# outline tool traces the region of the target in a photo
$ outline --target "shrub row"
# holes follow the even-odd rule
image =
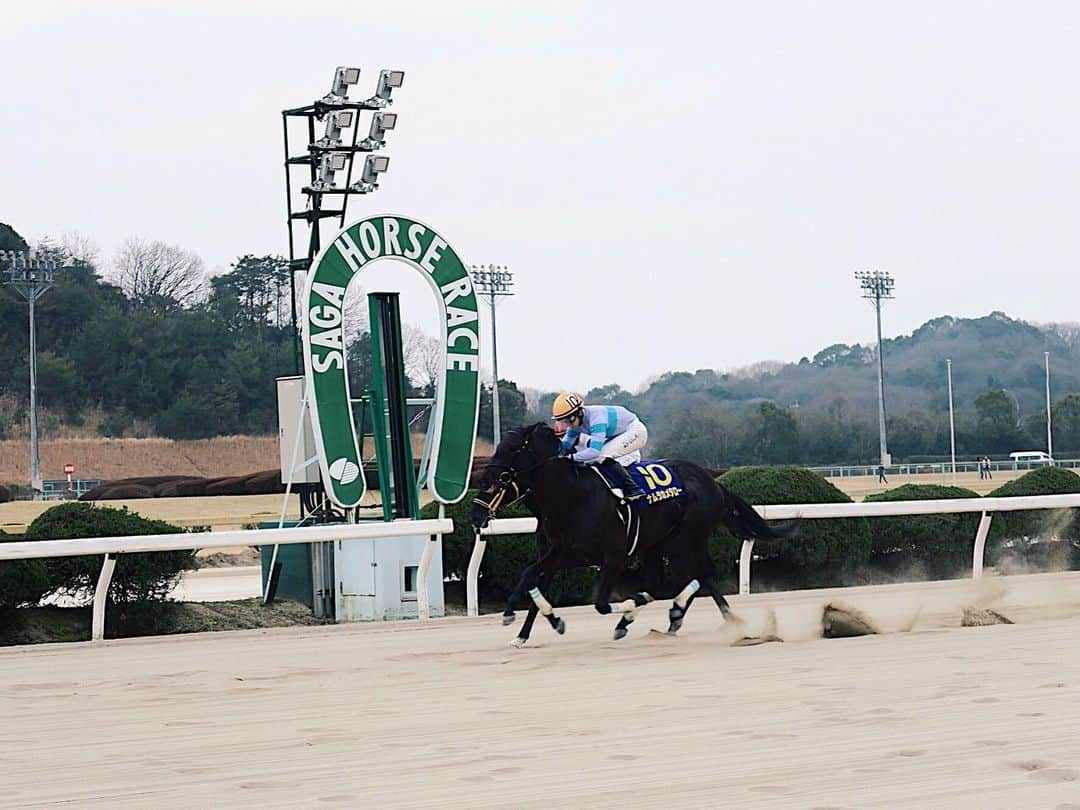
[[[58,592],[90,599],[102,565],[101,555],[77,557],[66,557],[0,563],[0,607],[9,608],[35,604],[46,595]],[[68,502],[45,511],[31,523],[22,537],[0,537],[0,541],[18,539],[23,541],[180,533],[184,530],[162,521],[146,519],[134,513],[81,502]],[[108,600],[114,604],[163,601],[182,572],[196,567],[194,550],[119,555],[108,594]]]

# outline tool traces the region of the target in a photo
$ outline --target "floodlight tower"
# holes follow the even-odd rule
[[[38,255],[37,251],[32,250],[28,252],[0,251],[0,259],[8,264],[9,278],[8,283],[28,301],[29,311],[30,416],[31,462],[31,486],[34,500],[40,499],[42,495],[42,483],[39,454],[36,403],[36,340],[35,303],[53,286],[53,275],[59,263],[54,257]]]
[[[321,246],[321,225],[323,218],[339,218],[338,227],[343,227],[350,195],[371,193],[379,188],[379,176],[388,170],[389,158],[376,152],[385,146],[387,132],[395,129],[397,114],[385,110],[393,103],[392,92],[403,85],[404,72],[399,70],[381,70],[374,96],[362,101],[348,100],[349,88],[359,83],[361,68],[339,66],[335,71],[330,92],[311,104],[282,111],[289,238],[290,279],[292,305],[291,311],[297,374],[301,369],[296,304],[296,273],[308,271]],[[299,118],[307,121],[307,146],[303,154],[291,155],[289,143],[289,120]],[[302,208],[294,209],[292,186],[292,168],[307,167],[308,182],[300,188],[306,199]],[[306,254],[298,258],[294,238],[294,226],[297,221],[305,222],[309,229]],[[359,112],[373,112],[367,137],[360,139]],[[340,207],[325,208],[323,200],[327,195],[340,197]],[[365,153],[364,162],[357,172],[359,179],[354,181],[354,157]],[[316,137],[316,121],[325,122],[325,130],[321,139]],[[337,177],[344,172],[344,182],[339,184]]]
[[[855,271],[855,277],[860,283],[864,298],[871,300],[876,314],[878,351],[878,385],[880,464],[887,467],[892,463],[887,448],[884,385],[884,375],[881,312],[882,300],[893,298],[894,279],[886,272],[880,271]]]
[[[472,265],[473,286],[477,293],[488,300],[490,306],[492,327],[492,352],[493,374],[492,402],[493,406],[493,442],[497,448],[501,438],[501,428],[499,403],[496,329],[496,304],[499,297],[512,295],[513,273],[505,266],[490,264],[485,267],[481,265]]]

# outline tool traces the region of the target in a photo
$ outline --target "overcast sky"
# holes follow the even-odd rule
[[[381,67],[405,69],[405,84],[395,95],[399,129],[389,135],[390,169],[377,194],[353,202],[349,214],[401,213],[438,228],[469,263],[507,263],[516,274],[517,295],[499,306],[500,375],[532,387],[584,389],[615,381],[631,389],[666,369],[729,369],[762,360],[795,361],[832,343],[872,341],[875,321],[852,276],[856,269],[885,269],[895,277],[897,298],[885,308],[885,335],[907,333],[934,316],[982,316],[995,309],[1031,321],[1077,321],[1078,280],[1080,5],[1065,3],[832,3],[272,2],[36,2],[0,10],[0,217],[30,239],[76,230],[94,239],[109,258],[128,235],[165,240],[193,250],[220,272],[243,253],[287,253],[280,111],[325,94],[336,64],[359,65],[365,72],[353,96],[369,96]],[[404,290],[404,318],[434,331],[435,305],[425,284],[393,263],[363,285]]]

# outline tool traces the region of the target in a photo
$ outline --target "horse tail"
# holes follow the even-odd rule
[[[717,484],[724,498],[724,505],[721,519],[733,534],[741,539],[780,539],[788,537],[795,533],[802,521],[794,520],[771,524],[763,519],[750,503],[723,485]]]

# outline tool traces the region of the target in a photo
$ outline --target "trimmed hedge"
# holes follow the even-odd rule
[[[868,523],[864,518],[808,519],[791,538],[756,542],[754,554],[763,562],[762,576],[780,585],[799,587],[820,587],[850,583],[855,571],[870,559],[871,541]],[[733,469],[719,478],[718,482],[753,504],[852,503],[852,499],[823,477],[803,468],[791,466],[752,466]],[[730,578],[737,569],[737,560],[741,542],[721,527],[710,542],[710,552],[718,563],[720,575]]]
[[[36,558],[26,560],[12,560],[0,562],[0,611],[28,605],[36,605],[50,590],[48,575],[44,561]],[[0,529],[0,543],[22,540],[22,537],[8,535]]]
[[[538,555],[535,534],[517,534],[489,538],[481,566],[479,580],[479,593],[482,601],[491,602],[505,601],[527,566],[536,561]],[[465,581],[475,538],[467,516],[477,491],[471,489],[462,500],[446,507],[446,516],[453,520],[455,529],[453,534],[443,536],[443,576]],[[555,577],[551,587],[545,595],[553,604],[560,605],[592,603],[598,571],[591,567],[561,571]],[[519,504],[507,509],[500,509],[498,518],[533,517],[532,513]],[[437,518],[439,503],[432,502],[422,508],[421,516],[425,518]]]
[[[895,572],[917,567],[936,580],[970,574],[974,541],[981,515],[977,513],[958,514],[908,515],[870,519],[872,550],[872,565]],[[975,498],[981,497],[975,492],[966,488],[926,484],[907,484],[866,497],[865,502],[886,502]],[[985,559],[987,565],[993,565],[999,557],[1005,532],[1002,522],[994,518],[986,542]]]
[[[1052,510],[1041,509],[998,513],[993,520],[1005,523],[1006,536],[1010,538],[1038,538],[1051,535],[1059,539],[1080,539],[1080,509]],[[988,497],[1015,497],[1020,496],[1080,493],[1080,476],[1068,469],[1060,467],[1041,467],[1005,483],[990,493]]]
[[[28,526],[24,540],[44,540],[181,533],[185,530],[162,521],[149,520],[129,511],[96,506],[87,502],[68,502],[45,511]],[[174,551],[119,555],[107,598],[113,603],[129,603],[145,601],[163,601],[183,571],[197,568],[194,549]],[[46,561],[51,590],[61,590],[71,594],[92,594],[102,565],[101,556],[51,558]]]

